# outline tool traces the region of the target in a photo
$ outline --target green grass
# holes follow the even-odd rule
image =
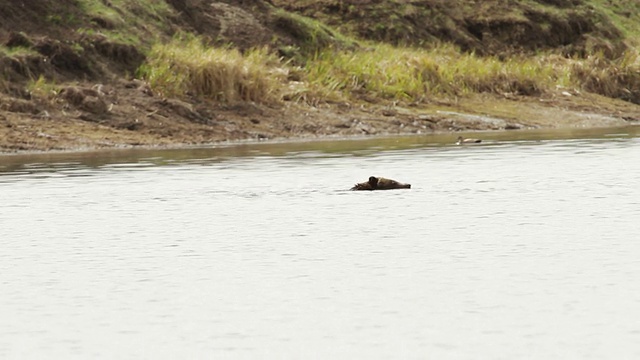
[[[173,15],[171,7],[164,0],[148,0],[144,1],[126,0],[111,0],[108,7],[103,0],[78,0],[78,4],[84,13],[99,27],[103,24],[107,27],[94,30],[82,28],[77,32],[88,34],[92,32],[98,32],[115,42],[134,45],[144,46],[159,39],[159,34],[169,32],[166,18]]]
[[[34,50],[30,48],[20,46],[16,47],[7,47],[3,45],[0,45],[0,56],[5,56],[10,57],[30,55],[36,56],[38,55],[37,51]]]
[[[589,2],[593,7],[607,16],[617,28],[621,30],[630,44],[636,48],[640,46],[640,2],[633,0],[591,0]]]
[[[480,93],[538,96],[561,89],[577,89],[640,103],[640,58],[636,52],[627,52],[625,56],[615,61],[609,60],[602,54],[596,54],[586,59],[566,58],[551,53],[534,56],[514,56],[506,58],[480,56],[460,51],[451,45],[442,45],[428,50],[379,44],[353,50],[339,50],[328,48],[320,51],[302,67],[295,67],[289,63],[283,63],[265,49],[251,51],[244,54],[232,49],[208,47],[195,37],[181,37],[165,45],[156,45],[149,54],[148,61],[141,69],[140,74],[149,81],[155,90],[166,95],[197,95],[221,101],[243,101],[276,102],[283,98],[315,104],[327,101],[357,100],[363,98],[391,101],[426,102],[431,98],[451,98]],[[286,83],[285,75],[296,72],[302,81]]]
[[[44,76],[40,75],[37,79],[32,79],[27,83],[26,88],[32,96],[43,99],[47,99],[50,100],[56,97],[59,92],[59,86],[53,82],[48,80]]]
[[[80,7],[88,16],[96,18],[101,18],[108,22],[114,26],[121,26],[125,24],[125,20],[123,16],[116,10],[118,8],[115,6],[107,6],[104,2],[97,0],[79,0],[78,3]]]
[[[609,60],[602,54],[596,54],[586,59],[570,59],[551,54],[541,54],[533,57],[523,56],[513,56],[502,60],[496,57],[483,57],[461,52],[450,46],[443,46],[428,50],[377,45],[368,51],[326,51],[321,53],[305,67],[306,80],[310,85],[307,89],[321,89],[316,97],[331,94],[332,98],[351,98],[363,95],[384,100],[405,100],[418,103],[433,97],[456,97],[479,93],[508,94],[536,96],[562,89],[571,88],[640,103],[640,58],[637,52],[630,51],[617,60]],[[314,98],[313,94],[307,94],[306,98]]]
[[[445,45],[428,50],[399,47],[378,44],[367,51],[326,51],[321,53],[305,67],[308,81],[329,91],[351,95],[365,94],[384,99],[419,101],[429,96],[461,96],[472,93],[488,92],[493,93],[514,93],[526,95],[536,95],[556,85],[566,86],[570,75],[545,62],[543,57],[516,57],[503,61],[495,57],[482,57],[458,51],[454,47]]]
[[[316,20],[280,9],[273,11],[274,22],[282,29],[297,40],[297,50],[301,53],[295,55],[302,57],[295,60],[301,60],[327,47],[338,48],[353,48],[357,46],[356,40],[346,36],[324,24]]]

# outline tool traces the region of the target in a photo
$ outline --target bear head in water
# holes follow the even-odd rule
[[[412,185],[398,182],[394,180],[380,177],[371,176],[367,182],[358,183],[350,189],[355,191],[358,190],[379,190],[402,189],[410,189]]]

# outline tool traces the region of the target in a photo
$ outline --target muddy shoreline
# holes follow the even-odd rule
[[[436,99],[421,105],[403,103],[379,104],[363,101],[359,103],[330,103],[313,106],[290,102],[270,106],[251,103],[223,104],[193,99],[188,101],[156,97],[145,88],[127,83],[120,86],[100,86],[101,93],[90,92],[96,85],[75,86],[72,90],[82,104],[91,101],[101,101],[102,105],[69,108],[66,102],[41,104],[36,101],[18,104],[10,103],[3,108],[13,111],[0,111],[0,153],[87,151],[102,149],[171,148],[254,142],[359,137],[390,135],[419,135],[436,133],[571,127],[578,128],[611,127],[640,123],[640,106],[591,94],[550,94],[543,97],[508,97],[483,94],[455,100]]]

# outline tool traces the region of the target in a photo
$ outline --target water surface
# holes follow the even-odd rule
[[[453,135],[279,144],[252,144],[205,149],[0,156],[0,358],[111,358],[126,359],[220,358],[513,359],[640,359],[640,186],[640,133],[637,128],[480,134],[486,141],[478,146],[452,146]],[[414,185],[410,191],[352,192],[345,190],[371,175],[390,177]]]

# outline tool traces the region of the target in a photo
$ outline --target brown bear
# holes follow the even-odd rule
[[[371,191],[372,190],[379,190],[402,189],[410,189],[412,185],[408,184],[401,183],[395,180],[378,177],[371,176],[367,182],[358,183],[354,185],[351,189],[352,191],[365,190]]]

